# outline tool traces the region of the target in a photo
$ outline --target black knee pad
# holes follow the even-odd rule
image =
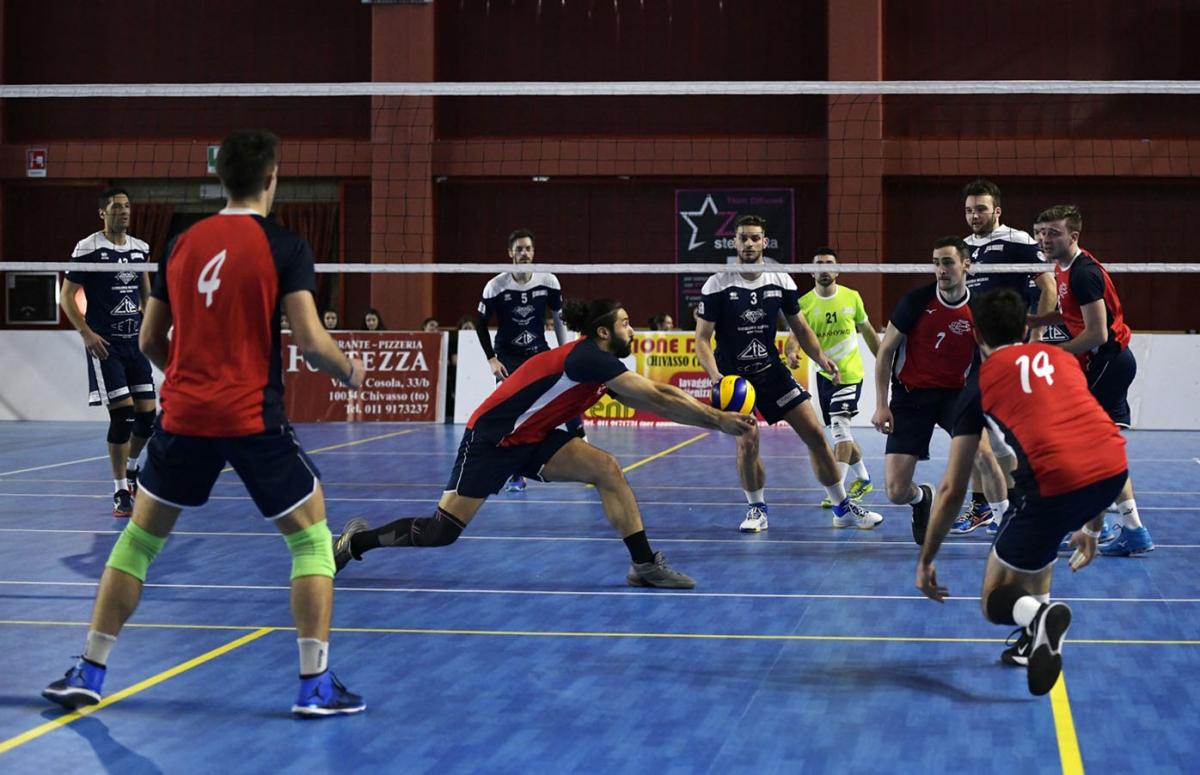
[[[1016,585],[1005,585],[993,589],[986,602],[987,618],[992,622],[998,624],[1015,625],[1016,623],[1013,617],[1013,611],[1016,601],[1028,593]]]
[[[110,423],[107,435],[107,441],[111,444],[123,444],[129,441],[135,419],[135,411],[133,406],[124,406],[119,408],[110,409]]]
[[[449,545],[455,542],[465,528],[465,524],[453,515],[438,507],[433,517],[414,519],[410,529],[410,537],[413,546],[432,547]]]
[[[148,439],[153,431],[153,426],[156,415],[155,409],[143,412],[136,412],[134,418],[132,428],[132,434],[142,439]]]

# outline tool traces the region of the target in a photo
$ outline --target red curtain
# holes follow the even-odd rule
[[[275,219],[280,225],[298,233],[311,244],[316,263],[337,263],[338,207],[337,203],[301,202],[300,203],[276,203],[272,211]],[[319,311],[331,307],[342,313],[342,289],[341,276],[334,274],[318,274],[316,300]]]
[[[161,260],[166,247],[166,243],[176,205],[167,203],[150,203],[134,202],[132,209],[129,233],[149,244],[153,260]]]

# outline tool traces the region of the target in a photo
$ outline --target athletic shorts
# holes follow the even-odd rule
[[[862,382],[834,386],[832,381],[818,374],[816,378],[819,400],[825,427],[831,426],[831,416],[840,415],[852,418],[859,412],[858,405],[861,396]]]
[[[1013,569],[1031,573],[1041,571],[1054,563],[1064,536],[1079,529],[1102,512],[1114,501],[1128,478],[1127,471],[1065,494],[1045,497],[1036,494],[1018,496],[1015,510],[1002,524],[991,549],[1002,564]]]
[[[1003,432],[991,417],[984,414],[985,426],[992,451],[995,457],[999,458],[1015,456],[1015,452],[1012,447],[1008,444]]]
[[[287,515],[314,495],[320,475],[316,466],[302,449],[290,425],[256,435],[237,437],[203,437],[179,435],[164,431],[157,420],[155,430],[147,446],[146,462],[139,476],[139,498],[143,493],[167,505],[182,508],[200,507],[207,502],[213,486],[226,463],[232,466],[263,516],[273,520]]]
[[[465,497],[484,498],[498,493],[512,476],[517,475],[545,482],[541,474],[544,466],[564,445],[576,437],[574,433],[559,429],[552,430],[542,442],[510,446],[499,446],[492,442],[477,437],[473,429],[469,428],[463,434],[458,453],[445,489]]]
[[[935,426],[940,426],[949,433],[953,432],[954,408],[962,389],[922,388],[908,388],[893,380],[889,406],[893,416],[893,429],[887,437],[885,454],[902,454],[915,456],[920,460],[927,460],[929,456],[929,445]]]
[[[737,374],[753,384],[756,395],[755,407],[767,423],[773,424],[782,420],[791,409],[810,399],[811,395],[795,381],[794,377],[780,361],[776,360],[761,371],[751,374]]]
[[[155,399],[155,392],[150,361],[139,351],[137,339],[125,340],[112,339],[108,347],[108,357],[102,360],[86,351],[89,388],[89,406],[108,406],[131,396],[138,399]]]
[[[496,351],[497,358],[505,368],[510,375],[528,360],[534,356],[546,350],[535,351],[537,352],[517,353]],[[501,381],[498,377],[495,382],[499,383]]]
[[[1117,425],[1127,428],[1131,427],[1131,411],[1127,400],[1129,387],[1136,376],[1137,364],[1134,355],[1127,347],[1111,355],[1097,353],[1090,355],[1085,373],[1088,381],[1089,389],[1105,411]]]

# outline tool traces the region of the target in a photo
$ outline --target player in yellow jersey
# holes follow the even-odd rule
[[[850,419],[857,415],[864,373],[858,338],[860,333],[874,356],[879,346],[879,339],[867,315],[859,292],[837,284],[838,271],[825,268],[813,274],[815,288],[800,298],[801,312],[816,335],[824,354],[836,363],[841,376],[840,382],[835,385],[830,375],[819,370],[817,374],[817,391],[825,425],[829,430],[838,467],[844,480],[848,472],[853,471],[854,479],[846,488],[848,496],[858,501],[873,489],[869,473],[864,464],[861,450],[854,440],[850,430]],[[828,246],[816,249],[813,264],[837,265],[836,251]],[[799,361],[799,346],[794,336],[790,336],[785,347],[789,366],[795,369]],[[831,509],[831,501],[827,496],[820,505]]]

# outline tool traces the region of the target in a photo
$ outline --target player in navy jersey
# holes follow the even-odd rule
[[[673,386],[657,383],[628,370],[620,359],[630,355],[633,331],[627,311],[616,300],[600,299],[588,303],[572,299],[565,307],[566,321],[581,336],[570,343],[533,356],[500,383],[469,419],[445,490],[431,517],[402,518],[372,530],[362,518],[348,522],[334,549],[338,568],[378,547],[444,546],[455,542],[491,494],[496,494],[514,473],[546,481],[584,482],[596,486],[606,516],[622,537],[633,561],[625,579],[629,585],[690,589],[696,582],[669,566],[661,552],[653,552],[647,538],[636,499],[615,458],[558,426],[592,406],[607,392],[629,407],[650,411],[680,423],[716,429],[738,437],[758,434],[752,418],[713,409]]]
[[[155,414],[155,394],[151,365],[137,347],[143,304],[150,294],[148,277],[134,265],[149,263],[150,251],[147,243],[128,234],[132,206],[126,190],[111,187],[100,194],[99,215],[105,228],[77,242],[72,257],[72,262],[131,264],[129,272],[66,272],[60,304],[68,319],[79,332],[85,346],[89,384],[89,405],[107,407],[110,416],[107,440],[114,487],[113,517],[129,518],[137,480],[137,460],[152,431]],[[81,313],[76,302],[76,292],[82,287],[86,301],[86,314]]]
[[[910,291],[894,309],[878,352],[875,371],[877,407],[871,421],[878,431],[888,435],[885,458],[885,484],[888,498],[894,503],[912,505],[912,535],[918,545],[923,542],[933,494],[930,484],[914,485],[913,478],[917,462],[929,458],[929,444],[935,424],[950,432],[953,408],[977,354],[966,279],[971,263],[969,250],[964,240],[951,236],[935,240],[932,256],[936,283]]]
[[[162,549],[183,508],[202,507],[227,461],[233,467],[261,513],[281,531],[292,556],[291,609],[296,626],[300,659],[300,690],[291,711],[300,716],[317,717],[363,711],[366,704],[337,680],[327,667],[335,565],[318,472],[299,444],[283,412],[280,317],[286,309],[295,341],[309,363],[353,388],[363,384],[363,363],[345,357],[316,316],[313,253],[305,240],[267,220],[278,184],[277,136],[259,129],[229,134],[218,151],[217,170],[229,198],[227,207],[181,234],[159,268],[139,339],[142,351],[165,372],[160,423],[148,445],[142,483],[133,514],[109,555],[100,583],[82,658],[66,675],[43,690],[43,696],[69,708],[99,703],[109,654],[121,629],[138,605],[149,566]]]
[[[486,284],[478,308],[476,333],[496,381],[501,382],[532,356],[550,349],[545,337],[546,321],[551,321],[559,346],[568,341],[561,316],[562,304],[561,286],[556,276],[549,273],[514,272],[498,274]],[[515,265],[530,264],[534,261],[535,236],[531,230],[522,228],[512,231],[508,237],[508,254]],[[526,485],[525,478],[516,476],[505,487],[512,492],[524,491]],[[489,320],[494,315],[498,321],[494,347],[488,330]],[[572,418],[567,424],[568,428],[582,435],[582,418]]]
[[[964,239],[971,250],[972,270],[966,281],[974,300],[992,289],[1010,287],[1025,297],[1029,293],[1039,313],[1052,311],[1058,303],[1053,274],[1049,272],[1026,274],[1002,274],[983,271],[989,264],[1018,263],[1045,264],[1045,260],[1033,237],[1022,231],[1001,224],[1002,209],[1000,188],[991,180],[978,179],[966,185],[962,191],[966,221],[972,232]],[[952,533],[966,534],[986,525],[990,534],[997,532],[1003,512],[996,509],[1006,501],[1012,506],[1008,492],[1012,486],[1011,472],[1016,464],[1013,450],[1007,447],[997,429],[989,427],[987,438],[981,443],[977,462],[972,477],[971,499],[952,528]],[[1035,330],[1032,337],[1040,340],[1041,330]]]
[[[1136,374],[1136,361],[1129,347],[1131,332],[1124,320],[1123,309],[1110,276],[1096,259],[1079,245],[1083,217],[1074,205],[1056,205],[1038,214],[1039,238],[1045,255],[1055,262],[1058,282],[1059,312],[1031,318],[1031,324],[1064,323],[1072,338],[1059,346],[1077,357],[1084,368],[1089,388],[1114,423],[1121,428],[1129,429],[1132,418],[1127,398],[1129,387]],[[1119,537],[1101,547],[1101,553],[1110,556],[1126,556],[1143,554],[1153,550],[1154,544],[1147,529],[1141,524],[1130,478],[1119,495],[1115,504],[1122,522]]]
[[[696,313],[695,345],[698,362],[715,384],[728,374],[743,377],[755,387],[757,410],[769,424],[785,420],[808,447],[813,470],[834,506],[834,527],[871,529],[883,520],[879,514],[865,510],[847,496],[838,465],[810,402],[811,395],[798,385],[782,361],[775,343],[776,322],[781,314],[804,352],[839,385],[837,365],[823,353],[820,343],[801,313],[797,285],[786,272],[765,271],[764,249],[766,245],[765,219],[755,215],[743,215],[736,220],[735,237],[739,266],[755,266],[750,272],[712,275],[705,283]],[[765,470],[760,459],[758,434],[740,436],[736,448],[738,476],[749,506],[739,529],[744,532],[760,532],[768,528],[768,508],[765,498]],[[715,333],[716,349],[711,345]]]
[[[963,494],[985,421],[989,416],[1002,431],[1020,460],[1015,474],[1019,505],[1000,529],[988,557],[981,596],[984,616],[996,624],[1018,625],[1019,641],[1001,656],[1005,664],[1026,665],[1029,691],[1037,696],[1049,692],[1061,673],[1061,649],[1072,615],[1066,604],[1049,600],[1053,567],[1062,535],[1074,530],[1070,568],[1080,570],[1094,557],[1104,509],[1126,482],[1128,468],[1123,437],[1088,389],[1087,382],[1075,359],[1060,349],[1042,342],[1025,343],[1027,302],[1010,288],[985,295],[974,308],[977,338],[985,356],[978,379],[965,389],[955,408],[950,452],[917,566],[916,586],[930,598],[942,602],[949,593],[938,581],[934,560]]]

